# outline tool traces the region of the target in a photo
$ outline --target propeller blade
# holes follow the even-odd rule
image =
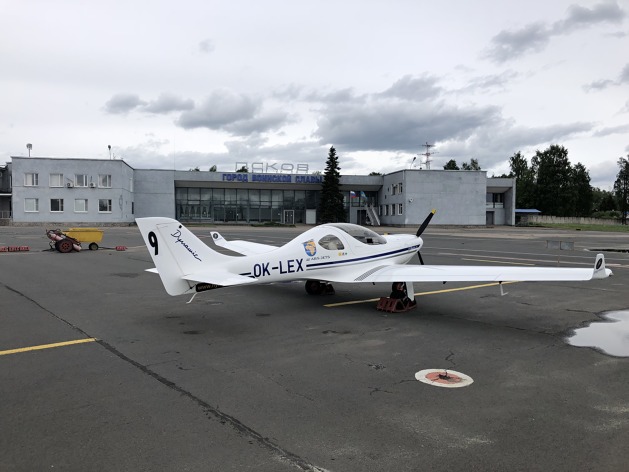
[[[424,265],[424,262],[422,257],[420,251],[417,252],[421,265]]]
[[[416,234],[418,238],[424,231],[430,222],[432,218],[436,212],[436,209],[433,209],[421,225],[418,230]]]

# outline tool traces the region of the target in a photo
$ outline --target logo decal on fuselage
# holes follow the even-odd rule
[[[174,233],[170,235],[177,240],[175,242],[180,244],[196,259],[200,261],[202,261],[197,252],[190,247],[186,242],[181,239],[182,232],[178,229]]]
[[[315,240],[309,240],[309,241],[302,243],[305,251],[308,256],[313,256],[317,253],[316,245],[314,241]]]

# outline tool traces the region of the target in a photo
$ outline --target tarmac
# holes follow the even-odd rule
[[[189,305],[187,297],[168,297],[156,275],[144,271],[154,266],[136,227],[106,227],[101,247],[127,246],[127,251],[104,249],[63,254],[50,250],[44,227],[0,227],[0,246],[29,246],[29,252],[0,252],[0,470],[5,471],[294,471],[629,471],[629,358],[606,355],[600,349],[570,346],[565,340],[577,329],[602,320],[605,312],[629,309],[629,253],[609,250],[629,248],[629,234],[514,228],[428,228],[422,255],[426,264],[503,264],[590,267],[601,248],[614,277],[589,282],[523,283],[504,284],[505,296],[492,284],[415,284],[418,309],[392,315],[375,310],[376,300],[390,291],[388,284],[335,284],[336,295],[308,296],[302,282],[227,288],[201,293]],[[211,246],[210,230],[218,230],[227,239],[245,239],[279,246],[306,228],[264,228],[220,226],[191,228]],[[463,388],[440,388],[418,381],[414,374],[425,369],[450,369],[474,380]],[[573,250],[559,250],[547,241],[566,241]],[[380,228],[379,232],[415,232],[410,229]]]

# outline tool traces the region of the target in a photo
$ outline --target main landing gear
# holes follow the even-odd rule
[[[325,282],[314,280],[307,280],[305,284],[305,288],[306,292],[310,295],[320,295],[327,294],[332,295],[336,293],[333,287],[329,282]]]

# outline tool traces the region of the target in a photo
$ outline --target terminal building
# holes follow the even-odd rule
[[[0,220],[1,224],[27,225],[56,223],[71,225],[117,225],[132,224],[137,217],[161,216],[174,218],[184,222],[243,224],[273,222],[285,224],[316,224],[323,175],[299,173],[216,172],[149,169],[134,169],[122,160],[25,157],[15,157],[4,166],[0,166]],[[340,181],[348,222],[364,225],[403,226],[417,226],[433,208],[438,210],[432,224],[470,226],[515,225],[515,178],[488,178],[485,171],[464,171],[404,169],[384,175],[342,175]]]

